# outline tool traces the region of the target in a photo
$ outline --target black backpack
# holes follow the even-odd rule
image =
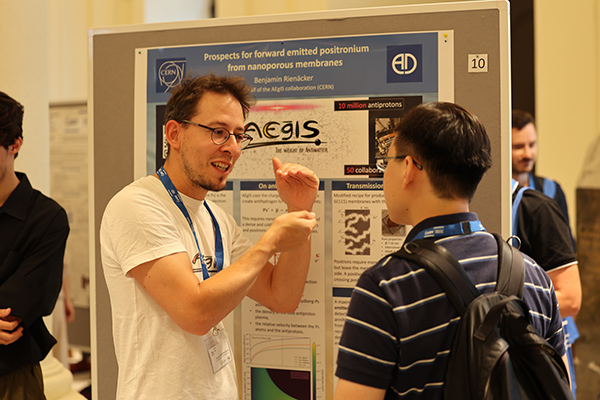
[[[525,270],[522,254],[503,240],[500,235],[494,235],[498,244],[498,277],[495,292],[481,295],[464,270],[448,250],[430,240],[423,239],[410,242],[393,255],[413,262],[425,268],[443,289],[461,317],[450,355],[444,386],[444,399],[572,399],[567,372],[562,360],[556,351],[536,330],[529,322],[529,309],[522,299]]]

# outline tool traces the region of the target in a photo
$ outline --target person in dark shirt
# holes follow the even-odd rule
[[[69,228],[66,212],[60,205],[33,188],[25,174],[14,171],[14,162],[23,143],[22,126],[24,110],[22,105],[4,93],[0,91],[0,400],[45,399],[40,363],[56,342],[45,325],[42,317],[51,314],[62,286],[63,259]]]
[[[566,198],[563,190],[560,184],[556,181],[546,177],[539,176],[535,174],[535,164],[537,157],[537,133],[533,116],[525,111],[519,110],[513,110],[512,115],[512,176],[522,187],[529,187],[541,192],[555,201],[560,209],[567,222],[574,249],[575,247],[575,242],[570,231],[570,223]]]
[[[574,318],[580,310],[582,299],[582,291],[577,261],[568,222],[555,201],[541,192],[532,188],[522,186],[512,179],[513,233],[519,240],[513,239],[512,244],[531,257],[546,271],[552,281],[559,304],[565,335],[568,364],[570,373],[573,396],[576,399],[576,380],[573,344],[579,336]]]
[[[537,190],[524,190],[518,200],[519,189],[523,187],[513,180],[513,234],[519,238],[519,244],[513,243],[519,247],[520,251],[532,257],[547,273],[552,280],[560,306],[560,310],[562,318],[574,316],[578,313],[581,305],[581,286],[576,255],[571,245],[570,234],[566,220],[555,202]]]
[[[566,197],[560,184],[552,179],[535,175],[535,164],[537,157],[537,133],[534,118],[530,113],[522,110],[512,110],[512,178],[521,187],[535,189],[531,191],[524,191],[522,197],[523,205],[516,205],[514,200],[519,190],[513,187],[513,226],[518,227],[519,231],[514,233],[521,239],[522,244],[521,251],[530,256],[549,274],[553,282],[559,302],[567,339],[567,345],[574,397],[576,385],[574,361],[571,346],[579,336],[574,318],[579,311],[582,297],[578,266],[575,255],[576,243],[571,231]],[[518,216],[519,220],[514,220]]]

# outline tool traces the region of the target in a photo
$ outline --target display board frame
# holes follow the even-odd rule
[[[454,85],[453,101],[472,111],[485,125],[492,142],[493,167],[485,176],[471,205],[489,230],[501,232],[507,238],[510,234],[510,92],[509,1],[473,1],[467,2],[388,7],[193,21],[178,23],[154,24],[90,30],[89,35],[91,61],[90,78],[89,120],[92,131],[90,146],[90,228],[91,302],[92,385],[95,399],[110,399],[115,397],[117,369],[113,346],[110,302],[101,266],[98,233],[103,211],[112,196],[136,177],[134,164],[136,119],[144,117],[136,115],[134,86],[136,49],[142,48],[199,45],[215,43],[235,43],[243,41],[289,40],[307,37],[321,37],[438,31],[454,31]],[[469,68],[474,55],[485,55],[486,71]],[[327,370],[326,398],[331,399],[333,392],[333,371]],[[327,357],[331,359],[333,350],[328,348]]]

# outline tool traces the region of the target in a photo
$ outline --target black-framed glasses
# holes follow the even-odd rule
[[[249,135],[245,133],[230,133],[227,129],[220,127],[216,128],[212,128],[198,123],[187,120],[183,120],[182,122],[191,124],[211,131],[211,139],[215,145],[221,145],[226,143],[230,136],[234,136],[234,137],[239,148],[243,150],[249,145],[253,138]]]
[[[386,170],[389,160],[394,159],[403,159],[407,157],[409,155],[404,155],[400,156],[376,156],[376,165],[377,169],[381,172],[383,172]],[[414,164],[419,170],[423,170],[423,166],[415,161],[413,158],[412,160]]]

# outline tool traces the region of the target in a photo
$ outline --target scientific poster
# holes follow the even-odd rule
[[[382,189],[382,175],[375,166],[375,156],[386,154],[395,126],[407,110],[425,101],[453,101],[453,31],[415,33],[333,37],[277,41],[231,43],[152,49],[136,49],[136,141],[143,145],[134,162],[140,176],[153,173],[164,161],[163,116],[169,93],[185,76],[211,73],[243,76],[250,84],[257,99],[246,120],[246,132],[253,137],[252,145],[243,151],[224,191],[209,195],[235,218],[251,240],[257,241],[275,217],[287,211],[277,194],[270,159],[276,155],[283,161],[303,164],[314,170],[322,181],[315,208],[319,224],[312,236],[312,262],[302,302],[293,314],[276,314],[249,299],[242,302],[236,342],[243,348],[237,350],[243,400],[270,399],[324,400],[333,390],[337,347],[352,289],[361,273],[387,254],[399,248],[410,227],[398,225],[389,220]]]
[[[88,140],[89,136],[87,106],[84,102],[80,104],[68,104],[52,105],[49,112],[50,130],[50,149],[51,197],[59,203],[67,212],[70,228],[70,232],[67,242],[65,254],[65,273],[69,276],[72,300],[74,307],[89,308],[90,298],[89,248],[88,195],[89,180],[88,167]]]

